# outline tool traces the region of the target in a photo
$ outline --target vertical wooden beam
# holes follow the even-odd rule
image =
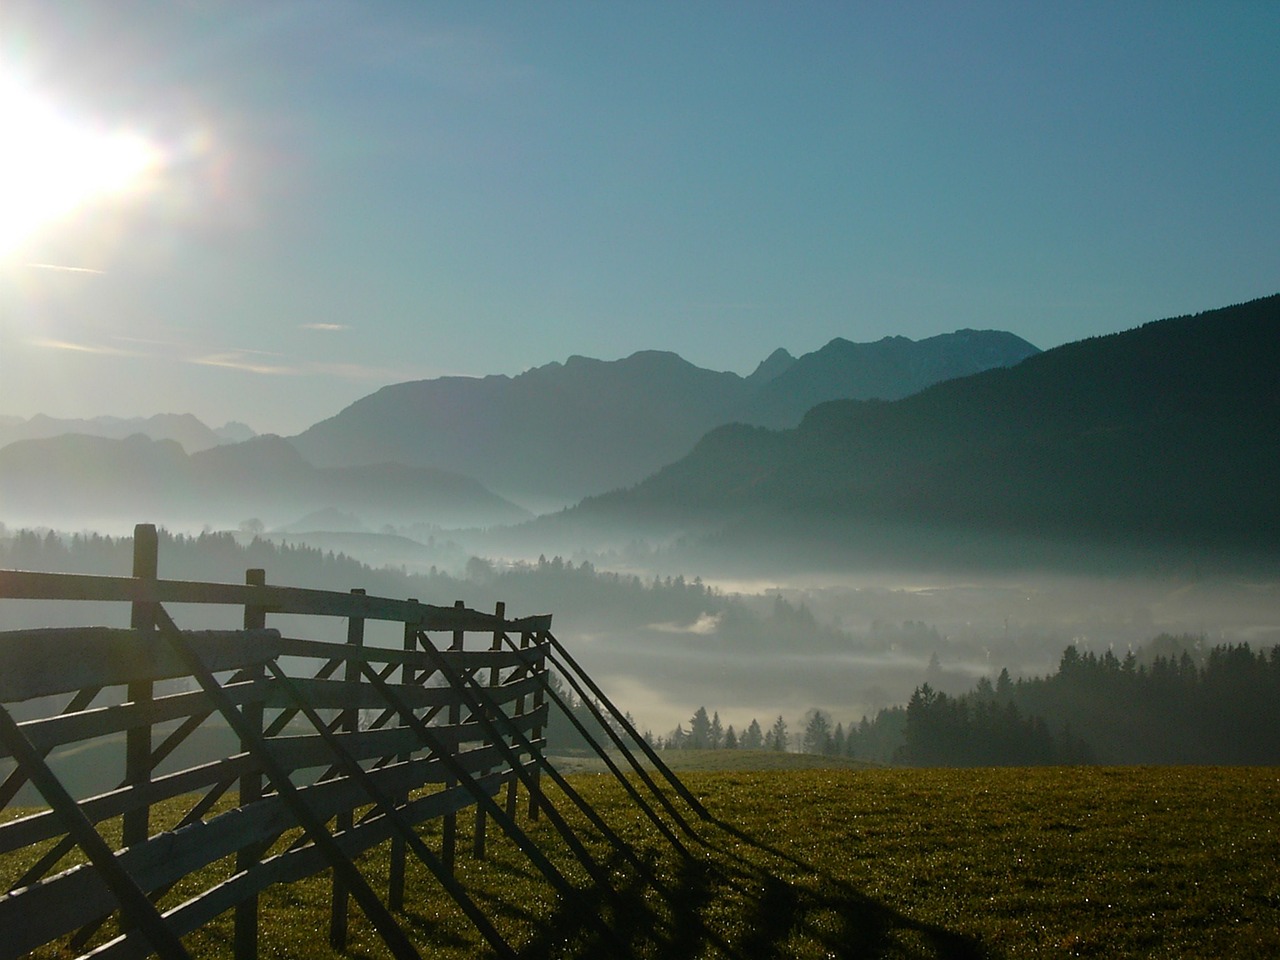
[[[332,948],[341,951],[346,949],[348,927],[349,891],[342,877],[335,871],[333,879],[331,919],[329,941]],[[344,681],[351,686],[350,706],[343,711],[341,727],[347,733],[358,732],[359,721],[358,698],[354,686],[360,682],[361,673],[359,661],[353,656],[346,659]],[[353,617],[348,620],[347,644],[352,648],[361,648],[364,643],[364,618]],[[352,830],[354,822],[353,812],[348,809],[339,814],[336,820],[336,833]],[[355,588],[350,593],[365,596],[365,589]]]
[[[152,731],[149,724],[129,729],[126,734],[125,782],[131,786],[145,785],[151,778]],[[154,524],[137,524],[134,531],[133,578],[155,581],[158,575],[158,534]],[[146,840],[149,835],[149,805],[125,812],[122,821],[122,845],[126,847]],[[142,633],[152,633],[155,628],[154,606],[148,602],[134,602],[131,608],[131,628]],[[127,685],[127,700],[137,703],[144,703],[153,699],[154,692],[151,680],[141,680]]]
[[[484,859],[485,855],[487,810],[484,804],[477,804],[472,854],[475,859],[480,860]],[[501,626],[493,634],[490,650],[499,652],[502,648],[504,632]],[[500,678],[500,668],[494,664],[490,670],[488,685],[491,689],[498,686]],[[495,607],[495,617],[501,622],[505,622],[505,602],[498,601]],[[486,739],[486,743],[491,743],[492,739]]]
[[[534,767],[533,774],[533,779],[530,789],[528,809],[528,816],[530,820],[537,820],[539,816],[539,810],[541,795],[540,783],[541,775],[541,765]],[[531,667],[531,672],[538,675],[545,675],[548,670],[545,654],[545,643],[538,643],[541,652],[537,662]],[[544,683],[537,686],[533,700],[533,709],[535,713],[543,706],[545,699]],[[532,729],[529,739],[534,742],[541,738],[543,732],[541,727]]]
[[[234,960],[256,960],[258,953],[258,895],[254,895],[236,905],[234,913]],[[263,777],[261,771],[255,770],[242,775],[239,785],[239,803],[241,807],[261,799],[263,791]],[[261,701],[253,701],[244,705],[241,711],[247,725],[260,738],[264,725],[264,710]],[[243,616],[243,625],[246,630],[266,628],[266,609],[259,606],[246,605]],[[255,847],[242,849],[236,853],[236,872],[248,871],[257,861],[261,852]],[[251,586],[265,586],[265,570],[260,568],[246,569],[245,584]],[[263,664],[256,664],[248,670],[251,679],[260,683],[264,681],[265,675]],[[254,743],[241,738],[240,750],[246,752],[253,750]]]
[[[441,860],[450,871],[454,868],[456,855],[457,817],[456,812],[449,812],[442,820],[442,843]],[[461,723],[461,691],[454,689],[448,713],[448,725],[456,730]],[[458,629],[453,632],[450,649],[460,651],[464,649],[465,631]],[[445,789],[453,789],[459,784],[455,778],[451,777],[445,781]],[[461,611],[465,609],[465,601],[456,599],[454,609]]]
[[[404,889],[407,848],[405,838],[398,833],[392,837],[390,852],[388,891],[388,907],[394,911],[402,911],[404,902]],[[403,649],[409,653],[416,649],[418,624],[406,621],[404,625],[403,638]],[[401,684],[405,686],[413,685],[416,681],[416,671],[410,664],[406,663],[401,666]],[[408,802],[408,793],[396,797],[396,802],[402,805]],[[398,756],[397,761],[408,762],[412,756],[406,753]],[[408,726],[407,721],[402,715],[399,720],[399,726]],[[416,598],[410,598],[407,602],[413,604],[418,602]]]
[[[516,818],[518,807],[518,791],[519,777],[513,777],[508,785],[508,792],[506,802],[506,813],[512,819]],[[525,713],[525,698],[523,694],[517,698],[512,718],[520,718]],[[524,650],[528,648],[531,642],[531,635],[526,632],[521,634],[520,650]]]
[[[362,908],[365,915],[397,960],[420,960],[421,956],[394,918],[366,881],[352,860],[343,850],[291,781],[288,770],[278,762],[266,745],[244,722],[243,715],[162,608],[157,606],[157,617],[162,635],[181,658],[217,711],[240,738],[255,742],[252,752],[281,800],[335,873],[343,876],[345,884]],[[275,659],[267,664],[274,681],[287,686],[287,678]]]

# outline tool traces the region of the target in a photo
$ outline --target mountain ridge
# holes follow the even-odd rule
[[[739,526],[823,517],[846,521],[908,523],[1047,536],[1086,537],[1115,543],[1162,542],[1270,549],[1280,545],[1280,510],[1273,491],[1280,488],[1280,394],[1275,373],[1280,360],[1280,299],[1278,295],[1203,313],[1154,321],[1131,330],[1063,345],[1017,364],[939,383],[898,401],[830,401],[810,409],[796,429],[776,431],[731,424],[709,432],[689,455],[632,487],[596,497],[569,512],[574,521],[630,515]]]
[[[124,439],[133,434],[141,434],[155,440],[176,440],[187,453],[195,453],[215,446],[242,441],[256,435],[247,425],[232,421],[219,428],[211,428],[192,414],[159,413],[150,416],[125,418],[109,416],[86,418],[58,418],[39,413],[27,419],[19,417],[0,417],[0,448],[18,440],[45,439],[68,434],[79,434],[114,439]]]
[[[610,362],[577,355],[528,370],[516,376],[452,377],[392,384],[355,402],[339,413],[290,438],[307,459],[320,466],[354,465],[363,462],[395,461],[416,465],[447,465],[514,499],[525,493],[563,506],[583,497],[637,481],[687,453],[709,429],[735,420],[797,418],[811,403],[850,394],[855,380],[836,362],[813,362],[811,353],[797,359],[779,347],[748,376],[702,369],[670,351],[646,350]],[[1014,335],[988,331],[968,331],[932,338],[922,349],[972,353],[970,340],[1000,341],[986,349],[986,359],[953,357],[950,365],[916,357],[911,380],[885,372],[872,391],[899,394],[917,389],[932,376],[994,362],[1014,363],[1039,351]],[[863,345],[850,345],[865,370],[874,370],[876,360],[862,361]],[[916,353],[915,342],[901,337],[897,353]],[[752,400],[764,396],[753,410]]]
[[[352,511],[374,526],[395,520],[457,527],[519,522],[531,514],[496,495],[472,478],[432,468],[380,463],[352,468],[318,468],[311,465],[286,440],[270,434],[188,455],[175,440],[153,440],[140,434],[118,439],[68,433],[58,437],[16,441],[0,449],[0,505],[7,521],[18,514],[51,518],[135,519],[143,515],[161,521],[237,522],[251,515],[267,518],[270,526],[324,509]]]

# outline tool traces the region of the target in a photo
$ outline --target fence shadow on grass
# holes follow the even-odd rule
[[[916,920],[876,900],[793,855],[756,840],[731,825],[717,822],[699,841],[700,852],[687,857],[646,857],[646,871],[636,871],[620,860],[609,865],[616,879],[608,896],[602,890],[575,903],[564,903],[538,924],[534,937],[520,947],[520,956],[537,960],[633,957],[684,960],[712,956],[741,960],[783,960],[802,955],[818,955],[836,960],[875,960],[892,957],[907,960],[996,960],[996,955],[974,937]],[[603,943],[586,917],[602,917],[619,940]],[[619,954],[618,941],[626,945],[627,952]]]
[[[369,595],[268,586],[264,570],[247,570],[245,585],[160,580],[156,529],[141,523],[136,530],[133,578],[0,570],[0,599],[20,601],[89,600],[129,604],[130,627],[53,627],[0,633],[0,759],[17,761],[0,783],[0,812],[30,783],[49,807],[0,822],[0,876],[0,957],[17,958],[48,947],[91,955],[191,957],[183,936],[199,936],[199,953],[258,960],[265,900],[290,883],[327,876],[328,945],[355,958],[364,948],[347,937],[352,899],[385,950],[400,960],[422,957],[418,944],[470,956],[478,947],[429,905],[453,907],[492,953],[503,957],[769,960],[801,956],[975,960],[988,956],[973,939],[913,920],[781,849],[772,848],[710,814],[550,631],[550,615],[508,619],[501,603],[492,614]],[[610,771],[598,804],[567,781],[545,755],[547,723],[553,709],[569,721]],[[56,750],[107,737],[120,741],[119,765],[92,796],[71,793],[47,760]],[[486,831],[524,859],[506,884],[487,885],[454,868],[465,820],[473,820],[473,859],[486,862]],[[237,607],[243,630],[182,630],[165,604]],[[267,615],[345,621],[346,642],[285,634],[265,626]],[[224,724],[215,753],[171,773],[162,766],[215,716]],[[591,731],[548,678],[553,667],[597,726]],[[405,897],[406,871],[421,868],[435,883],[414,901]],[[389,626],[380,643],[366,643],[365,624]],[[314,955],[298,929],[286,952]],[[603,815],[611,806],[628,825],[620,830]],[[482,649],[465,649],[467,633],[483,635]],[[522,786],[530,830],[517,820]],[[72,867],[62,859],[75,850],[84,856]],[[224,915],[231,932],[208,926]],[[167,899],[181,885],[186,900]]]

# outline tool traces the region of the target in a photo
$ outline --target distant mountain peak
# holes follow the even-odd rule
[[[786,371],[796,362],[796,358],[785,348],[779,347],[772,352],[767,358],[759,363],[754,371],[747,377],[747,381],[758,385],[772,380]]]
[[[950,379],[897,400],[832,400],[812,408],[795,430],[768,430],[735,424],[707,434],[689,455],[638,484],[583,503],[571,522],[616,526],[622,517],[657,517],[688,529],[733,528],[734,536],[804,530],[804,552],[861,550],[854,542],[886,535],[931,553],[956,548],[966,561],[1020,564],[1015,551],[1053,563],[1072,562],[1074,546],[1105,547],[1109,556],[1147,551],[1164,558],[1172,546],[1195,554],[1271,558],[1280,542],[1280,457],[1276,457],[1280,402],[1274,371],[1280,363],[1280,295],[1214,311],[1158,321],[1127,331],[1070,343],[1041,353],[1015,336],[994,331],[959,331],[933,346],[963,342],[977,358],[1002,345],[1033,351],[1024,362]],[[808,356],[767,388],[821,371],[808,362]]]
[[[1015,362],[1037,350],[1028,344],[981,350],[952,337],[917,345],[902,336],[878,344],[856,344],[840,339],[798,359],[782,348],[775,349],[748,377],[705,369],[668,350],[640,350],[616,361],[577,356],[531,368],[514,377],[442,378],[391,385],[371,394],[291,440],[304,457],[319,467],[395,462],[421,467],[438,466],[474,476],[498,493],[562,504],[638,481],[688,452],[709,430],[736,421],[768,426],[793,426],[811,406],[831,399],[903,396],[947,378]]]
[[[763,381],[737,417],[748,424],[778,428],[797,426],[806,412],[821,403],[839,399],[899,399],[942,381],[970,375],[995,367],[1010,366],[1038,353],[1038,349],[1015,335],[998,331],[962,330],[916,341],[901,335],[886,336],[877,341],[858,343],[838,336],[818,350],[798,358],[772,378]]]
[[[192,414],[159,413],[148,417],[133,417],[127,418],[105,415],[79,419],[66,419],[37,414],[26,420],[19,418],[0,418],[0,447],[19,440],[30,439],[49,439],[68,434],[76,434],[115,439],[122,439],[133,434],[143,434],[155,440],[173,440],[178,442],[187,453],[193,453],[213,447],[229,439],[219,432],[213,431]],[[249,437],[253,433],[245,427]]]

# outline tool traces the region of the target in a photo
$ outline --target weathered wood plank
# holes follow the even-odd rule
[[[210,710],[208,700],[201,691],[166,695],[143,703],[121,703],[43,718],[22,721],[19,726],[38,749],[50,749],[66,744],[121,732],[131,727],[146,724],[154,725],[181,720]],[[237,705],[263,701],[267,688],[264,681],[227,683],[223,688]],[[9,756],[7,749],[0,745],[0,759]]]
[[[356,760],[387,758],[398,754],[416,752],[427,748],[415,731],[408,726],[333,735]],[[334,752],[318,734],[270,738],[266,744],[276,761],[290,771],[331,765],[334,761]],[[429,728],[439,747],[456,754],[463,744],[482,742],[487,737],[480,723],[434,726]],[[539,718],[522,717],[512,720],[518,730],[527,734]],[[474,750],[457,756],[465,763]]]
[[[282,637],[280,650],[281,656],[344,661],[352,659],[375,663],[406,665],[421,670],[432,671],[432,662],[424,651],[372,646],[352,647],[341,643],[286,637]],[[442,651],[443,656],[456,669],[525,667],[535,662],[545,651],[545,647],[535,647],[524,650],[519,649],[460,651]]]
[[[256,761],[247,754],[239,754],[155,778],[145,785],[122,787],[81,801],[79,805],[91,822],[98,823],[119,815],[132,808],[161,802],[205,789],[216,784],[233,781],[244,772],[258,767]],[[26,846],[64,835],[65,827],[52,811],[43,811],[0,825],[0,854],[8,853]]]
[[[386,702],[377,691],[367,684],[350,685],[340,680],[322,680],[303,678],[292,681],[306,699],[309,705],[317,709],[375,709],[387,707]],[[449,687],[422,687],[414,685],[394,685],[393,690],[413,709],[423,709],[463,703],[460,694]],[[492,699],[499,704],[510,702],[522,694],[532,693],[542,685],[541,677],[533,676],[491,689]],[[264,704],[272,708],[288,708],[294,705],[292,697],[277,685],[273,685],[268,681]]]
[[[244,846],[267,841],[297,826],[285,803],[274,795],[261,801],[175,831],[163,833],[117,854],[120,863],[144,890],[156,890],[233,853]],[[7,933],[0,941],[0,958],[17,957],[114,909],[114,900],[102,880],[93,869],[84,864],[0,898],[0,929]],[[324,821],[338,813],[371,802],[363,786],[345,777],[299,790],[311,810]],[[381,788],[416,789],[431,782],[442,783],[447,775],[439,761],[417,761],[386,767],[369,774]],[[414,822],[464,808],[475,801],[465,789],[458,787],[412,802],[406,810]],[[477,772],[492,766],[499,760],[493,747],[464,753],[458,759]],[[363,830],[363,849],[390,836],[391,826],[385,823],[380,831]],[[320,856],[311,872],[323,869],[328,863]],[[374,817],[368,823],[384,822],[386,817]],[[507,771],[496,775],[499,784]]]
[[[403,600],[292,587],[159,580],[8,570],[0,570],[0,598],[210,604],[262,607],[269,612],[383,620],[414,624],[427,631],[491,632],[498,630],[510,633],[549,631],[551,615],[539,615],[506,621],[468,608],[443,607]]]
[[[550,631],[550,615],[507,620],[500,605],[494,614],[388,598],[267,585],[260,575],[242,585],[159,580],[153,562],[140,573],[137,550],[131,578],[0,570],[0,599],[108,601],[133,604],[131,630],[96,627],[0,632],[0,704],[105,687],[133,690],[127,702],[82,710],[88,691],[64,714],[11,725],[22,745],[23,767],[45,771],[44,785],[58,797],[66,792],[47,772],[39,756],[64,745],[133,731],[131,784],[76,803],[66,797],[83,846],[99,853],[92,866],[76,867],[0,897],[0,960],[25,954],[119,908],[104,875],[138,894],[127,903],[153,936],[187,933],[271,884],[343,866],[345,880],[366,893],[361,902],[394,952],[400,929],[378,900],[344,858],[397,835],[419,843],[404,825],[472,808],[478,801],[471,775],[483,774],[483,790],[491,796],[536,762],[549,709],[545,705],[501,725],[523,745],[513,752],[500,742],[484,742],[495,730],[470,715],[469,699],[447,685],[423,686],[424,679],[473,677],[488,669],[487,707],[518,708],[542,687],[547,644],[530,642]],[[155,748],[156,725],[179,721],[180,736],[197,729],[213,702],[237,732],[244,716],[281,707],[270,737],[245,753],[235,741],[216,748],[230,753],[160,777],[151,767],[169,753],[170,742]],[[261,619],[275,613],[403,623],[407,648],[396,650],[282,637]],[[162,924],[142,892],[164,890],[192,872],[236,856],[235,876],[188,900]],[[232,605],[256,612],[244,631],[177,632],[163,606],[170,603]],[[0,825],[0,855],[66,836],[68,814],[46,812]],[[333,668],[312,679],[245,680],[221,686],[210,674],[234,670],[259,671],[282,656],[323,660]],[[286,687],[301,689],[310,709],[347,711],[343,733],[280,734],[296,705]],[[204,792],[179,829],[148,836],[147,811],[160,800]],[[222,791],[252,780],[266,767],[280,789],[220,815],[208,815]],[[334,769],[336,755],[381,765],[299,788],[290,783],[299,770]],[[93,825],[121,816],[139,826],[128,846],[114,854],[103,847]],[[206,689],[154,698],[148,694],[156,681],[190,676],[193,671]],[[306,824],[309,840],[262,863],[253,862],[277,837],[298,829]],[[451,634],[454,649],[436,657],[414,647],[431,632]],[[149,944],[129,937],[99,954],[146,955]],[[489,650],[465,651],[460,640],[467,631],[492,637]],[[408,726],[389,709],[387,700],[405,702],[421,715]],[[137,611],[152,612],[170,630],[167,641],[153,634]],[[355,727],[355,711],[370,709],[378,718],[368,730]],[[455,722],[423,730],[423,723],[447,709]],[[500,649],[507,633],[527,641],[520,649]],[[403,684],[388,692],[382,684],[398,667]],[[340,818],[336,844],[319,825]],[[432,785],[444,788],[408,803],[410,792]],[[359,679],[357,663],[382,665]],[[345,663],[344,681],[325,679]],[[366,819],[352,825],[352,811],[361,811]],[[472,916],[483,932],[488,918]]]
[[[326,869],[326,862],[315,847],[305,846],[269,858],[246,873],[232,878],[192,898],[165,914],[166,920],[180,936],[200,928],[239,902],[275,884],[298,881]],[[346,854],[353,857],[390,839],[395,830],[386,817],[376,817],[356,825],[351,832],[337,835],[335,840]],[[436,818],[451,810],[461,809],[472,801],[459,790],[451,792],[440,792],[416,799],[401,809],[406,819],[415,824]],[[120,938],[100,947],[86,956],[114,960],[147,957],[146,947]],[[502,771],[477,779],[477,784],[491,795],[496,794],[514,773]]]
[[[102,627],[36,629],[0,632],[0,702],[13,702],[76,691],[91,686],[113,686],[185,676],[188,672],[160,637],[133,630]],[[216,672],[237,669],[277,657],[278,630],[252,631],[188,631],[188,641],[210,669]]]

